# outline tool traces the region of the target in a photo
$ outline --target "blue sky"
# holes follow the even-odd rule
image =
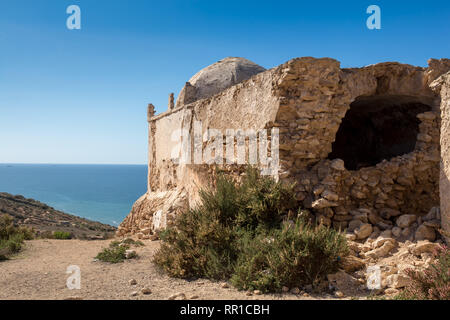
[[[200,69],[227,56],[245,57],[267,68],[276,66],[292,58],[301,56],[330,57],[338,59],[343,67],[357,67],[384,61],[396,61],[425,66],[428,58],[450,57],[450,1],[444,1],[264,1],[213,1],[194,0],[174,1],[126,0],[0,0],[0,163],[147,163],[147,138],[146,105],[151,102],[157,107],[157,113],[166,110],[169,92],[177,94],[187,80]],[[66,8],[73,3],[81,7],[82,30],[68,30],[66,26]],[[366,26],[366,9],[371,3],[381,7],[382,30],[368,30]]]

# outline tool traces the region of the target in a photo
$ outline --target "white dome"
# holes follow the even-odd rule
[[[229,57],[219,61],[201,70],[192,77],[180,93],[177,99],[177,107],[187,103],[191,103],[198,100],[210,97],[257,74],[266,70],[266,69],[244,58]]]

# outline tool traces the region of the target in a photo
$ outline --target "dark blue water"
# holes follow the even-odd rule
[[[147,166],[143,165],[38,165],[16,164],[0,164],[0,192],[6,192],[16,195],[20,195],[38,200],[51,206],[58,210],[78,216],[112,225],[117,225],[126,217],[135,201],[146,192]]]

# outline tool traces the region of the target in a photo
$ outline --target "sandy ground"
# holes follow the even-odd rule
[[[125,261],[124,263],[112,264],[94,261],[94,258],[101,249],[108,246],[110,240],[94,241],[66,240],[27,240],[25,249],[11,260],[0,262],[0,299],[31,299],[58,300],[74,298],[80,298],[85,300],[110,299],[157,300],[166,300],[173,294],[184,293],[188,299],[194,296],[201,300],[246,299],[333,299],[330,295],[315,297],[291,294],[261,295],[247,296],[245,292],[240,292],[233,288],[222,288],[222,284],[203,279],[191,281],[170,278],[166,275],[161,273],[151,262],[151,258],[159,246],[159,242],[144,241],[145,247],[135,248],[140,258]],[[79,266],[81,271],[81,290],[69,290],[66,285],[66,281],[70,274],[66,274],[66,268],[71,265]],[[141,294],[141,288],[150,288],[152,293],[147,295]],[[128,284],[131,279],[136,279],[137,285]],[[132,292],[138,292],[138,296],[132,296]]]

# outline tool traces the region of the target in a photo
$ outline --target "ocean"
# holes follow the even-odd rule
[[[70,214],[111,225],[117,226],[129,213],[134,202],[147,191],[147,165],[69,165],[37,164],[0,164],[0,192],[5,192],[15,195],[22,195],[27,198],[32,198],[47,204],[52,207]]]

